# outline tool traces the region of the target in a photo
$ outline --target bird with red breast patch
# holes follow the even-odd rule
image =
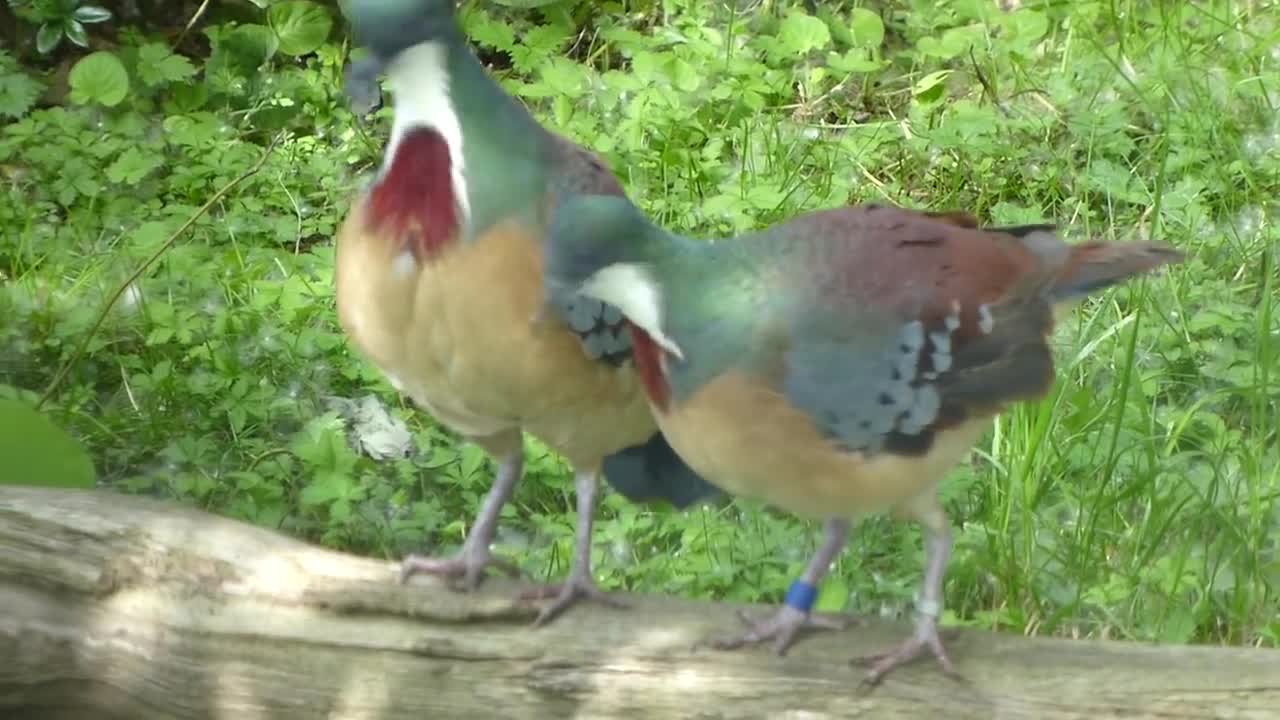
[[[717,491],[684,465],[657,430],[633,358],[631,339],[618,308],[585,296],[566,295],[551,310],[560,323],[533,322],[543,309],[542,254],[551,210],[566,193],[624,194],[619,182],[594,153],[545,129],[492,79],[467,45],[450,0],[350,0],[344,7],[357,39],[372,55],[351,69],[348,91],[357,103],[369,97],[378,72],[385,69],[394,91],[394,121],[383,164],[372,185],[358,196],[336,239],[337,314],[350,341],[399,389],[444,425],[490,452],[498,461],[497,476],[457,557],[407,557],[402,564],[402,578],[421,572],[449,577],[460,590],[473,589],[491,564],[514,573],[513,565],[490,554],[500,515],[523,471],[523,430],[539,438],[574,464],[577,501],[576,543],[569,579],[529,594],[551,600],[535,621],[541,625],[583,597],[621,604],[598,589],[591,572],[591,534],[600,474],[632,500],[663,499],[681,507]]]

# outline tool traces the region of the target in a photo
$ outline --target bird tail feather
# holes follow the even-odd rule
[[[1090,242],[1071,246],[1070,255],[1052,286],[1051,295],[1057,304],[1079,299],[1096,291],[1124,281],[1133,276],[1154,270],[1162,266],[1181,262],[1185,258],[1183,253],[1166,245],[1148,242],[1116,243]]]
[[[625,497],[634,502],[665,500],[678,509],[683,509],[698,501],[718,495],[721,491],[706,481],[684,462],[670,445],[663,434],[658,432],[643,444],[626,448],[604,459],[603,470],[606,481]]]

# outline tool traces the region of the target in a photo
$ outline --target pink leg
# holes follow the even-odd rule
[[[926,568],[917,605],[917,621],[914,633],[895,648],[886,653],[859,659],[862,663],[871,665],[865,679],[866,684],[876,685],[891,671],[914,660],[924,648],[928,648],[947,675],[957,679],[961,677],[954,667],[946,652],[938,633],[937,622],[943,607],[943,582],[952,547],[951,532],[946,518],[939,508],[925,524]]]
[[[565,582],[542,587],[525,594],[524,598],[533,599],[555,598],[553,602],[542,610],[534,622],[534,626],[541,626],[550,621],[581,599],[590,599],[615,608],[627,607],[625,603],[600,590],[593,579],[591,553],[593,522],[598,490],[598,475],[596,471],[580,471],[575,474],[575,489],[577,509],[577,519],[574,555],[570,574]]]
[[[448,558],[437,558],[413,555],[407,557],[401,562],[400,582],[419,572],[446,577],[454,581],[455,590],[472,591],[481,583],[486,567],[494,566],[515,578],[520,574],[515,564],[508,560],[493,556],[489,549],[496,533],[499,516],[502,508],[509,500],[522,474],[523,454],[522,447],[517,446],[516,450],[501,459],[494,482],[458,555]]]
[[[774,651],[782,656],[793,643],[800,628],[812,628],[834,630],[845,629],[848,621],[824,617],[812,617],[807,609],[802,610],[785,603],[780,609],[767,619],[753,619],[745,613],[739,613],[740,618],[751,629],[743,634],[712,642],[712,647],[723,650],[737,648],[744,645],[773,640]],[[833,519],[827,521],[824,527],[822,543],[799,580],[812,588],[816,587],[829,571],[831,564],[846,544],[850,523],[847,519]]]

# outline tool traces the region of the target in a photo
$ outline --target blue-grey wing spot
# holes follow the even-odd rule
[[[931,385],[920,385],[914,393],[911,405],[899,421],[899,431],[911,435],[923,433],[937,417],[941,407],[940,397],[936,389]]]
[[[582,333],[588,332],[595,326],[598,303],[581,298],[575,298],[568,308],[568,323],[575,332]]]
[[[623,328],[616,328],[612,332],[606,331],[601,335],[606,338],[605,349],[605,354],[626,353],[630,351],[630,334]]]
[[[590,356],[595,357],[600,357],[606,354],[607,350],[605,346],[606,340],[602,333],[593,333],[585,336],[583,342]]]
[[[602,317],[603,323],[610,326],[614,326],[620,324],[623,318],[621,311],[612,305],[604,304],[604,308]]]
[[[804,342],[787,351],[785,391],[790,401],[810,414],[821,429],[848,450],[872,453],[891,448],[910,447],[913,452],[928,448],[930,426],[939,416],[941,400],[937,389],[920,375],[921,356],[938,351],[933,333],[926,333],[923,323],[914,321],[902,325],[894,335]],[[902,442],[902,436],[915,436],[908,442]]]
[[[936,331],[929,333],[929,339],[934,347],[934,354],[950,354],[950,332]]]
[[[933,348],[931,355],[932,372],[935,374],[947,371],[952,363],[950,331],[936,331],[928,334]]]
[[[615,308],[597,300],[577,295],[567,298],[553,296],[550,301],[566,324],[580,339],[585,352],[592,358],[613,365],[620,365],[631,356],[630,335],[622,325],[623,315]]]
[[[918,351],[923,347],[925,340],[925,335],[923,323],[917,320],[908,323],[903,326],[900,335],[901,346],[908,348],[905,352],[913,353]]]

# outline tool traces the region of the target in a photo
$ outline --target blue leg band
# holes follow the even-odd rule
[[[818,588],[814,585],[797,579],[790,586],[784,600],[785,605],[807,614],[813,606],[818,596]]]

